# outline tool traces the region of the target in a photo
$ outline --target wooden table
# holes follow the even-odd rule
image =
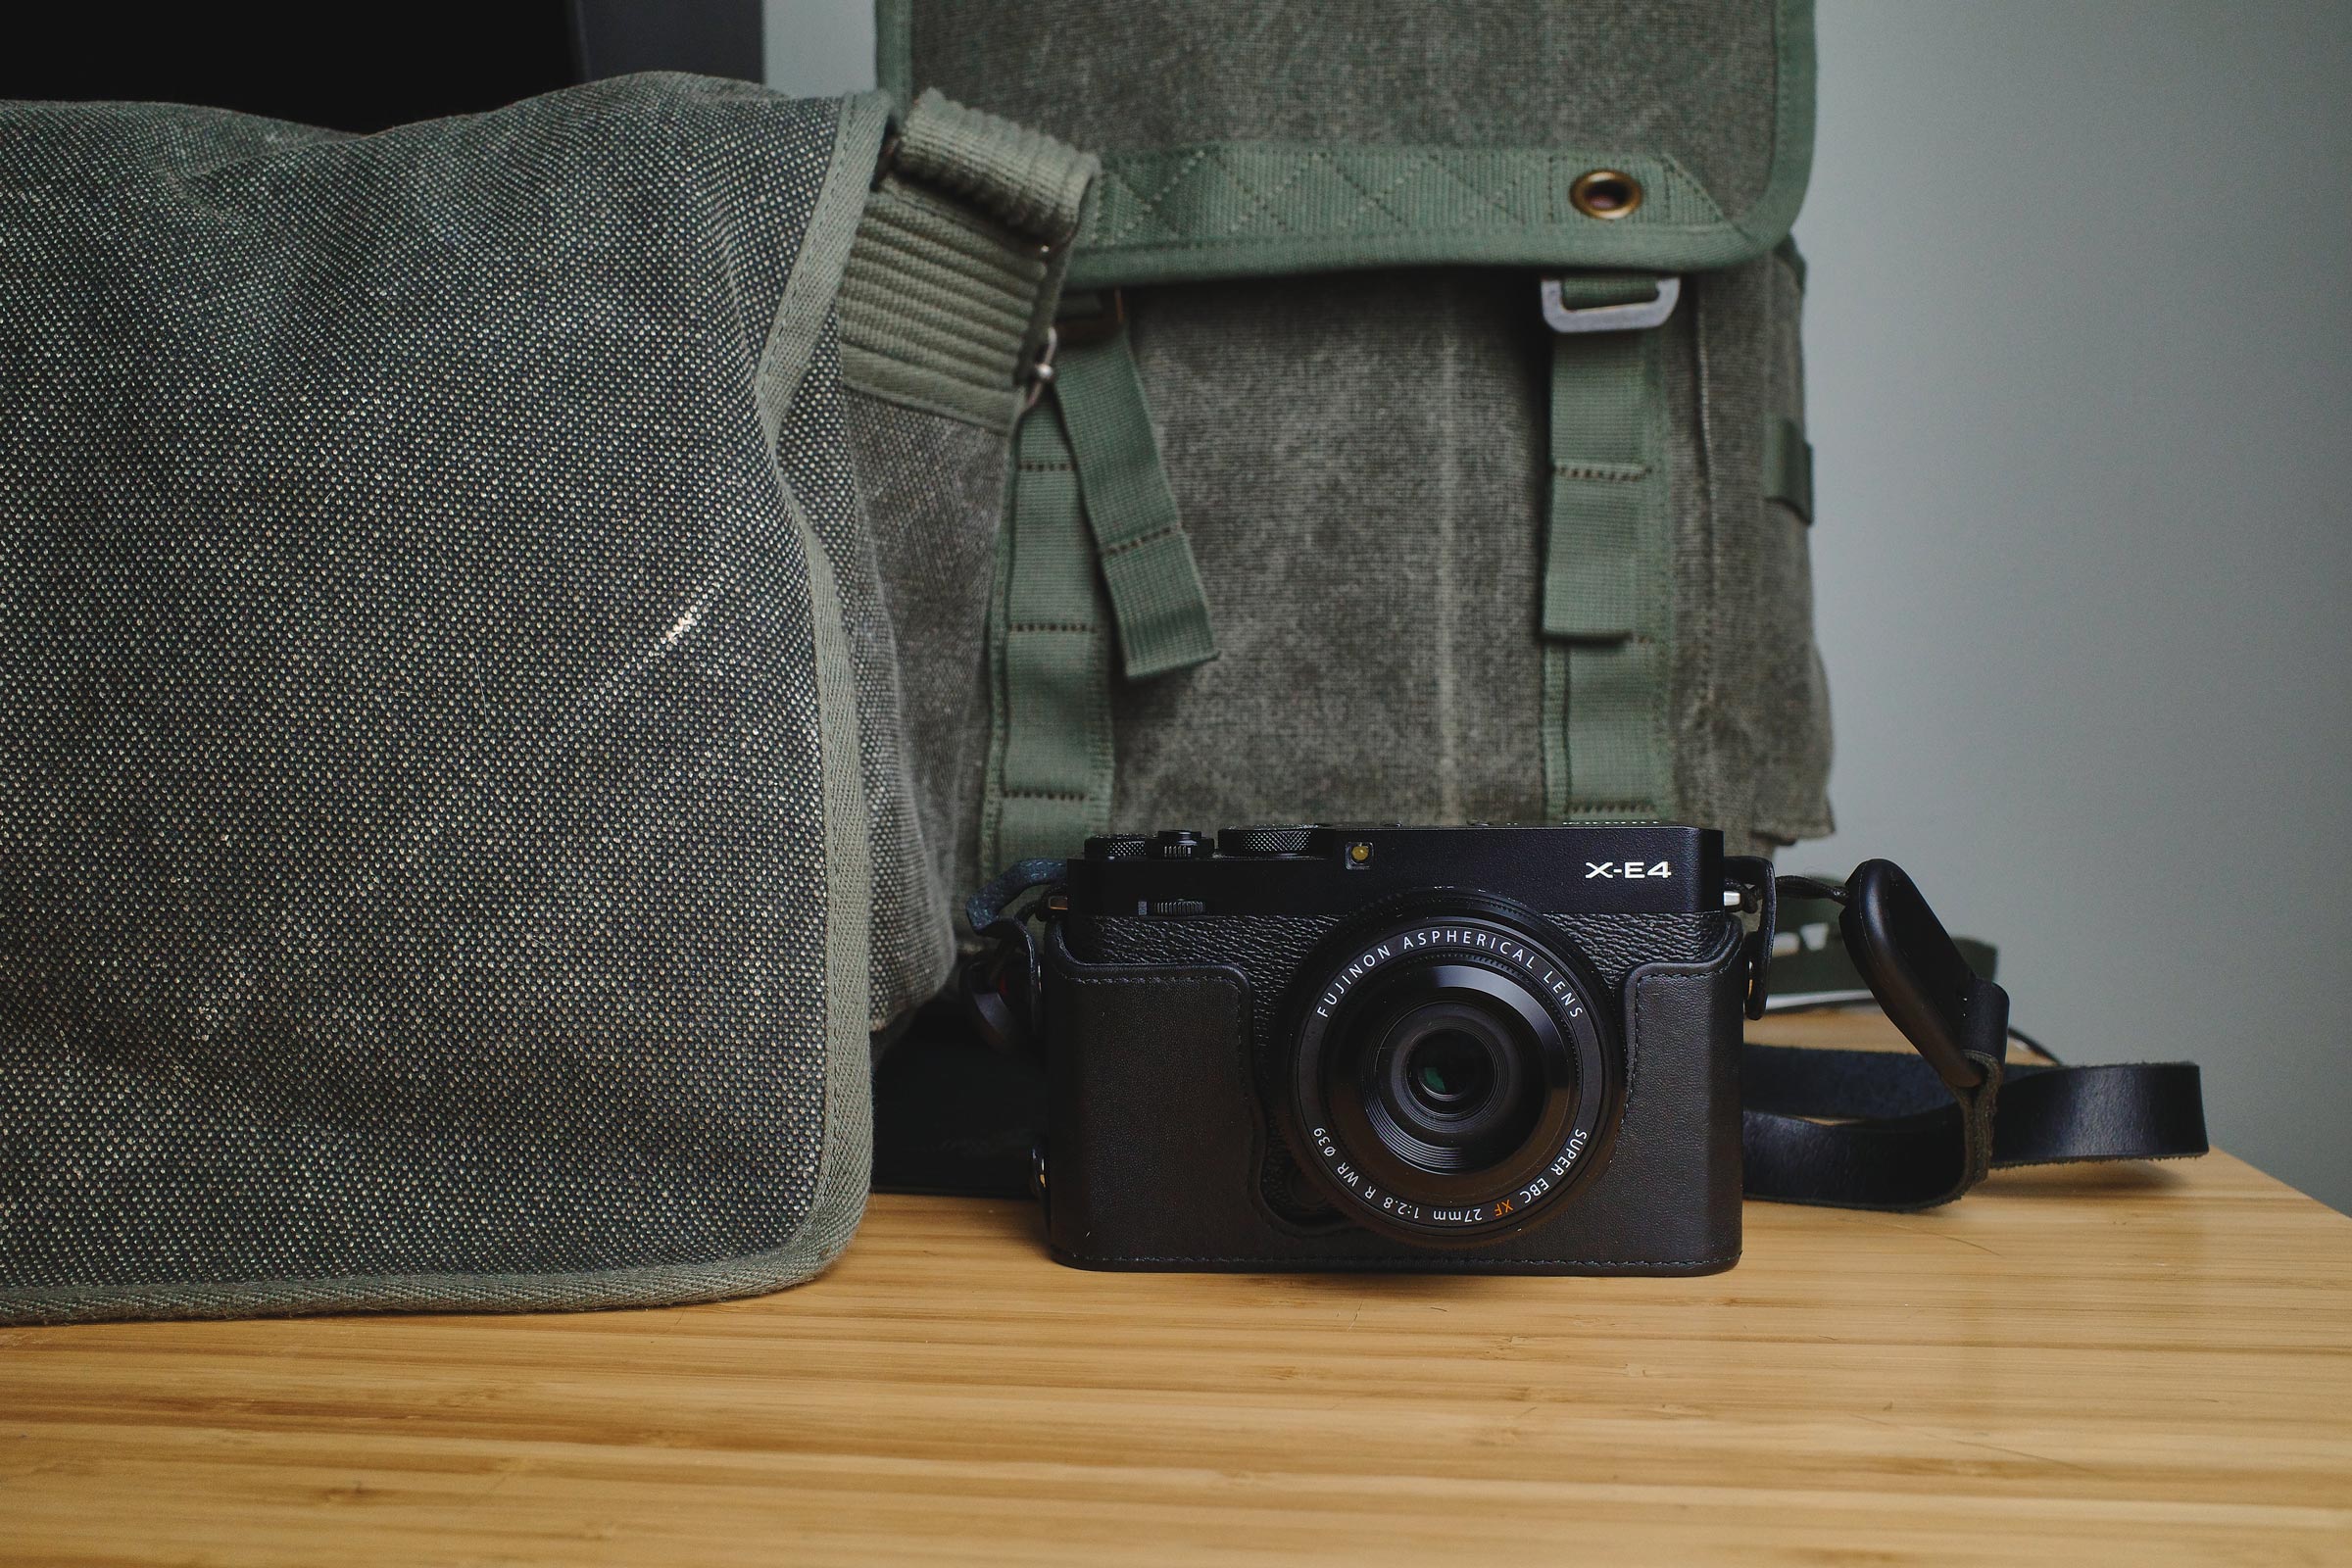
[[[663,1311],[510,1318],[387,1318],[0,1330],[0,1554],[12,1561],[306,1564],[1267,1561],[2237,1563],[2352,1561],[2352,1221],[2220,1153],[2191,1164],[2013,1172],[1946,1210],[1892,1216],[1749,1205],[1745,1261],[1704,1279],[1274,1278],[1078,1273],[1047,1261],[1025,1204],[880,1197],[844,1263],[814,1285],[759,1300]]]

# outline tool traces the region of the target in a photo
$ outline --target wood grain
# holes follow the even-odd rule
[[[663,1311],[514,1318],[364,1318],[0,1331],[0,1557],[19,1562],[259,1564],[1291,1561],[2352,1562],[2352,1222],[2223,1154],[2188,1164],[2015,1172],[1944,1211],[1887,1216],[1750,1204],[1745,1261],[1697,1281],[1091,1275],[1048,1262],[1025,1204],[880,1197],[845,1263],[812,1286],[753,1301]]]

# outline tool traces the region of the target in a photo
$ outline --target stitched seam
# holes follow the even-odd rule
[[[1270,220],[1278,229],[1288,233],[1290,226],[1273,205],[1270,198],[1239,173],[1231,165],[1221,151],[1208,160],[1208,167],[1218,172],[1235,188],[1239,190]],[[1294,171],[1292,181],[1298,176]]]
[[[1098,629],[1094,624],[1085,623],[1022,622],[1009,624],[1005,628],[1008,633],[1092,633]]]
[[[1271,192],[1260,193],[1253,187],[1250,187],[1273,220],[1276,227],[1286,236],[1294,232],[1292,225],[1273,205],[1274,201],[1285,194],[1298,183],[1317,165],[1328,161],[1330,154],[1319,149],[1304,160]],[[1238,176],[1233,176],[1237,184],[1243,183]]]
[[[1431,157],[1417,161],[1421,167],[1448,180],[1456,187],[1469,193],[1475,200],[1506,221],[1516,225],[1524,225],[1528,220],[1527,215],[1508,205],[1505,198],[1514,192],[1515,187],[1507,185],[1499,192],[1487,189],[1447,164],[1443,158]]]
[[[1012,799],[1068,803],[1082,803],[1091,801],[1092,796],[1082,793],[1051,792],[1008,789],[1003,792],[1003,799]]]
[[[1102,547],[1099,553],[1105,560],[1143,547],[1182,532],[1181,523],[1169,523],[1137,537]]]
[[[1335,159],[1331,165],[1332,170],[1345,183],[1357,192],[1370,207],[1376,209],[1390,220],[1393,225],[1409,230],[1414,227],[1410,220],[1388,206],[1384,197],[1395,192],[1407,175],[1400,174],[1387,185],[1381,194],[1376,194],[1355,178]],[[1346,227],[1355,227],[1360,221],[1364,207],[1360,207],[1345,220]]]
[[[1078,986],[1189,986],[1204,984],[1214,985],[1231,993],[1238,999],[1242,990],[1241,984],[1228,977],[1214,972],[1204,972],[1180,978],[1165,976],[1117,976],[1091,978],[1072,974],[1068,976],[1068,983]]]
[[[1123,248],[1180,251],[1231,248],[1241,250],[1293,243],[1301,238],[1334,244],[1355,239],[1408,236],[1429,238],[1433,251],[1440,242],[1494,234],[1520,238],[1529,237],[1527,228],[1495,225],[1428,228],[1398,220],[1393,227],[1359,230],[1338,229],[1301,236],[1216,235],[1202,238],[1149,241],[1129,248],[1115,239],[1089,248],[1105,250]],[[1645,225],[1643,232],[1666,232],[1681,236],[1704,236],[1719,232],[1736,232],[1729,223],[1709,222],[1677,225],[1662,222]],[[1563,222],[1544,226],[1564,230],[1571,226]]]
[[[1139,220],[1148,217],[1157,220],[1173,232],[1175,227],[1159,218],[1156,211],[1159,204],[1186,179],[1197,165],[1209,155],[1209,148],[1199,148],[1180,165],[1176,172],[1149,198],[1140,200],[1137,210],[1121,232],[1121,239],[1141,225]],[[1116,176],[1118,184],[1141,199],[1140,190],[1123,173]]]
[[[1570,463],[1555,463],[1551,468],[1556,476],[1572,479],[1631,483],[1645,480],[1653,474],[1653,468],[1647,465],[1626,466],[1592,466]]]

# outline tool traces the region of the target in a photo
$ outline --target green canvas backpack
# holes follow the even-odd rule
[[[1037,397],[1019,419],[1002,531],[985,506],[930,536],[930,551],[991,578],[983,634],[975,594],[957,625],[900,625],[944,660],[957,703],[914,743],[946,879],[966,887],[1015,859],[1074,853],[1088,833],[1267,820],[1590,820],[1658,816],[1723,827],[1736,849],[1769,848],[1828,832],[1829,717],[1809,601],[1810,478],[1798,329],[1804,269],[1788,236],[1809,173],[1813,35],[1805,0],[1617,0],[1503,6],[1287,0],[1253,6],[882,0],[879,74],[903,103],[924,88],[1035,126],[1101,156]]]

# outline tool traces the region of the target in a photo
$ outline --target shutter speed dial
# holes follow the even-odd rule
[[[1225,854],[1254,857],[1279,857],[1303,855],[1308,851],[1315,829],[1302,825],[1263,825],[1224,830],[1219,837],[1219,848]]]

